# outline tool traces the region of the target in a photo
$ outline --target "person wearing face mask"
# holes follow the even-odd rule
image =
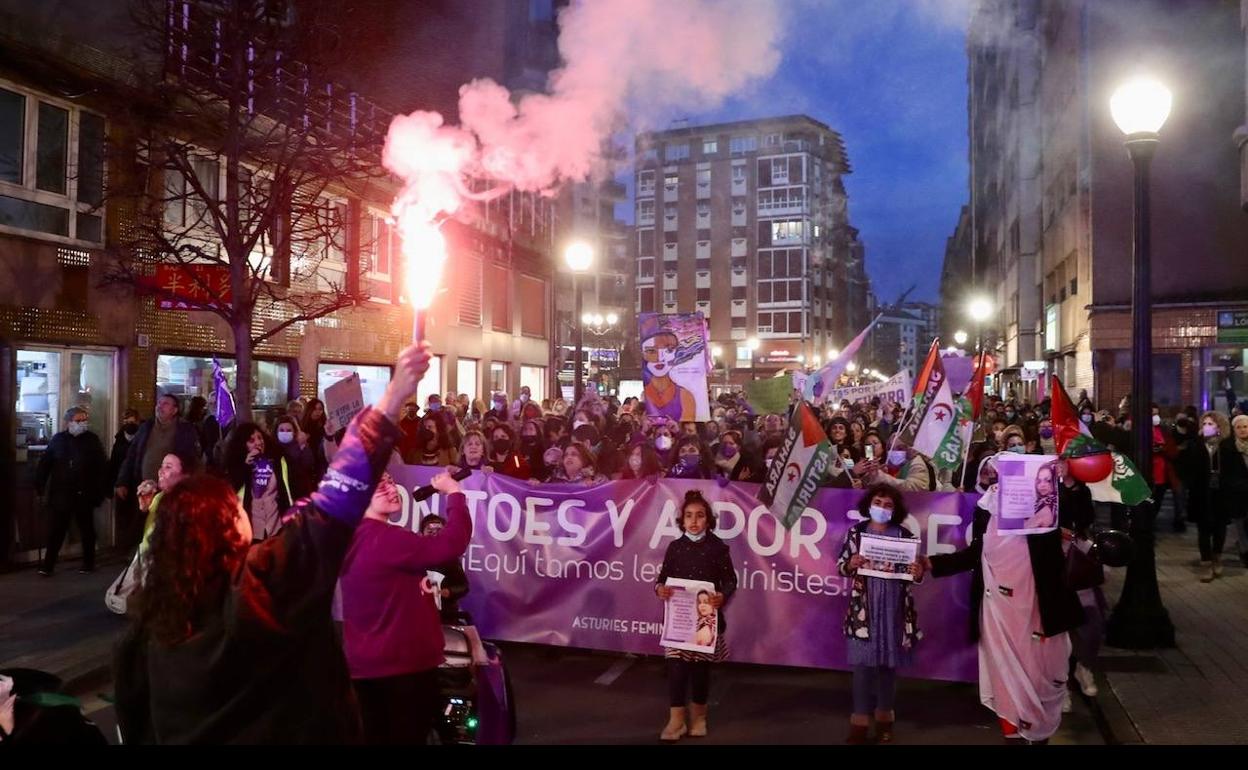
[[[568,430],[568,425],[565,419],[561,417],[548,417],[544,423],[544,431],[547,447],[557,447],[561,449],[567,445],[571,440]]]
[[[662,475],[662,469],[659,458],[652,446],[642,441],[633,441],[626,449],[624,467],[612,477],[617,480],[634,480],[658,477]]]
[[[117,498],[114,503],[114,515],[116,523],[116,545],[125,551],[129,551],[136,547],[141,537],[144,518],[141,516],[134,496],[129,495],[124,498]],[[140,425],[139,411],[131,408],[124,411],[121,429],[115,434],[112,449],[109,457],[107,473],[110,480],[116,479]]]
[[[540,421],[536,419],[525,420],[521,427],[519,439],[521,451],[529,461],[531,467],[536,468],[540,466],[542,455],[546,448],[543,437],[542,425]]]
[[[512,402],[511,409],[512,420],[519,421],[524,418],[524,410],[530,403],[532,398],[530,387],[526,385],[521,387],[518,397]]]
[[[1152,449],[1151,478],[1154,522],[1160,511],[1166,492],[1170,491],[1174,498],[1174,519],[1172,523],[1172,530],[1177,533],[1185,531],[1180,481],[1174,467],[1174,461],[1178,455],[1178,449],[1170,430],[1163,424],[1157,404],[1152,404]]]
[[[937,475],[927,459],[899,441],[894,444],[892,449],[888,450],[883,460],[878,459],[854,465],[855,472],[863,465],[868,466],[862,471],[863,481],[869,485],[883,483],[903,491],[935,491],[937,487]]]
[[[666,425],[661,425],[655,428],[653,442],[654,447],[661,460],[665,466],[669,465],[672,460],[672,449],[675,442],[673,438],[671,428]]]
[[[442,623],[452,625],[472,622],[459,613],[458,601],[470,592],[470,585],[459,559],[454,558],[433,567],[431,571],[443,576],[439,584],[441,601],[440,616]],[[438,514],[428,514],[420,521],[420,535],[427,537],[435,537],[446,528],[447,520]]]
[[[1027,454],[1025,434],[1020,427],[1011,425],[1002,432],[1002,443],[1003,451],[1010,452],[1016,454]]]
[[[715,471],[723,478],[729,481],[749,481],[762,483],[764,472],[762,466],[748,453],[743,450],[741,433],[735,431],[728,431],[722,436],[715,455]]]
[[[426,416],[422,421],[417,440],[419,450],[416,459],[418,465],[444,467],[458,462],[458,452],[454,449],[444,421],[435,416]]]
[[[35,479],[35,491],[46,500],[46,506],[51,518],[48,540],[39,574],[47,578],[53,574],[59,553],[72,521],[78,528],[81,537],[83,554],[80,572],[89,573],[95,570],[95,543],[94,510],[108,495],[108,460],[98,436],[88,428],[89,414],[83,407],[72,407],[64,413],[65,429],[53,436],[37,465]]]
[[[277,420],[274,435],[282,455],[289,465],[291,492],[294,499],[299,499],[312,492],[311,478],[315,467],[315,457],[309,442],[308,436],[300,430],[294,417],[284,416]]]
[[[717,519],[709,502],[696,489],[686,493],[677,522],[682,535],[668,545],[654,590],[660,600],[665,601],[673,595],[673,589],[665,585],[669,577],[713,583],[715,593],[709,597],[710,606],[719,611],[716,645],[713,654],[667,648],[665,652],[669,690],[669,720],[659,736],[662,741],[678,741],[682,736],[701,737],[708,734],[708,705],[712,663],[727,659],[725,606],[737,589],[737,579],[728,545],[713,533]]]
[[[923,566],[935,579],[971,571],[970,600],[970,639],[978,644],[980,702],[997,713],[1005,742],[1027,741],[1045,744],[1061,724],[1072,646],[1069,632],[1085,623],[1084,610],[1075,592],[1066,586],[1063,575],[1065,562],[1060,529],[1033,535],[1006,535],[998,531],[996,484],[987,487],[976,507],[970,546],[954,553],[926,556]],[[989,456],[977,470],[981,485],[993,478],[984,471],[993,461]]]
[[[491,409],[487,414],[493,416],[498,422],[507,422],[509,418],[508,401],[505,393],[498,392],[493,395]]]
[[[1042,454],[1051,455],[1056,454],[1056,448],[1054,436],[1054,432],[1051,419],[1046,417],[1040,420],[1038,433],[1039,437],[1039,446]]]
[[[492,430],[490,443],[491,453],[489,464],[493,467],[494,471],[517,479],[526,480],[532,478],[532,470],[527,459],[519,449],[515,431],[506,422],[499,422]]]
[[[180,405],[175,395],[163,393],[158,396],[154,417],[141,424],[129,446],[115,482],[115,493],[118,498],[124,500],[132,494],[142,480],[155,478],[162,458],[171,451],[183,456],[201,456],[201,449],[196,428],[180,419]]]
[[[419,436],[422,426],[422,419],[418,415],[418,408],[415,401],[410,401],[403,406],[402,415],[399,424],[402,435],[397,448],[402,459],[405,464],[418,464],[421,450]]]
[[[853,669],[853,708],[850,719],[849,744],[866,744],[871,715],[874,711],[877,743],[891,743],[895,720],[896,670],[911,663],[914,648],[921,636],[911,589],[914,583],[858,574],[860,569],[872,566],[860,552],[861,538],[864,533],[895,538],[914,538],[913,534],[901,525],[908,514],[903,495],[891,486],[879,483],[866,490],[858,505],[858,512],[865,520],[851,527],[847,533],[837,561],[838,574],[853,580],[843,628],[847,641],[848,663]],[[924,572],[922,561],[907,566],[916,583],[922,580]]]
[[[709,479],[714,477],[708,467],[705,459],[706,451],[701,441],[697,436],[683,435],[675,443],[674,460],[667,474],[669,478],[692,479]]]

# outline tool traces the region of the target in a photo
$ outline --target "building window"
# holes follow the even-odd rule
[[[652,257],[639,257],[637,261],[637,274],[639,278],[651,278],[654,276],[655,264],[655,259]]]
[[[718,147],[717,138],[703,138],[702,153],[704,155],[713,155],[718,153]]]
[[[676,303],[678,300],[677,296],[678,294],[678,289],[665,289],[663,293],[663,299],[665,303]]]
[[[746,328],[746,318],[743,316],[734,316],[731,320],[731,329],[742,329]]]
[[[700,217],[709,217],[711,212],[710,203],[707,201],[697,201],[697,215]]]
[[[491,362],[489,373],[489,389],[493,392],[507,392],[507,370],[508,364],[503,362]]]
[[[745,300],[747,297],[747,286],[732,286],[732,300]]]
[[[530,366],[521,365],[520,370],[520,386],[529,388],[532,402],[540,403],[546,398],[546,367]]]
[[[213,358],[192,355],[162,354],[157,357],[156,374],[156,392],[158,396],[169,394],[177,397],[183,406],[194,396],[202,396],[211,400],[213,393]],[[257,412],[263,417],[264,410],[270,407],[285,406],[289,398],[290,370],[289,364],[283,361],[252,361],[253,402],[251,406],[253,420]],[[217,357],[229,386],[234,389],[237,370],[235,358]]]
[[[710,185],[712,176],[712,173],[710,169],[697,170],[697,183],[699,187],[705,187]]]
[[[679,182],[679,175],[676,173],[665,173],[664,184],[666,190],[674,190],[678,188]]]
[[[750,135],[746,136],[739,136],[730,138],[730,154],[737,155],[758,151],[758,139],[756,135]]]
[[[637,299],[636,312],[654,312],[655,308],[655,289],[651,286],[637,288]]]
[[[456,371],[457,375],[456,386],[459,393],[467,394],[470,399],[476,399],[478,395],[478,361],[474,359],[458,358]]]
[[[759,311],[758,316],[758,331],[762,333],[795,335],[803,335],[802,311]]]
[[[678,205],[675,203],[665,203],[665,220],[672,221],[676,220],[678,212]]]
[[[651,229],[638,230],[638,256],[655,256],[655,232]]]
[[[710,298],[711,291],[709,287],[696,288],[696,301],[701,302],[709,302],[711,297]]]
[[[711,260],[709,257],[696,259],[695,269],[699,271],[709,271],[711,268]]]
[[[778,133],[770,133],[765,136],[765,147],[772,148],[782,145],[782,135]]]
[[[761,304],[795,302],[804,300],[803,290],[805,269],[803,249],[762,250],[758,253],[757,280],[757,302]]]
[[[655,201],[651,199],[638,200],[638,224],[653,224],[655,217]]]
[[[1078,280],[1076,276],[1070,280],[1070,289],[1069,293],[1071,297],[1074,297],[1077,293]]]
[[[665,146],[665,151],[664,155],[665,161],[676,161],[688,159],[690,156],[690,146],[686,143],[680,144],[669,144]]]
[[[99,244],[103,240],[102,213],[92,209],[102,205],[103,163],[105,134],[103,118],[68,104],[59,105],[15,88],[0,87],[0,182],[7,183],[0,198],[0,227]],[[76,173],[70,173],[70,159],[76,159]]]
[[[547,310],[546,301],[546,282],[540,278],[524,275],[520,275],[517,284],[517,303],[519,307],[521,316],[521,331],[524,336],[546,337]]]
[[[655,172],[652,170],[645,170],[638,173],[637,190],[637,196],[650,196],[654,195],[655,189]]]
[[[494,330],[509,334],[513,333],[513,319],[511,310],[510,295],[512,288],[511,273],[509,268],[505,265],[489,264],[490,281],[487,290],[490,302],[491,326]]]

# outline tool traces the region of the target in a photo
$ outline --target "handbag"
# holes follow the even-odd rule
[[[113,582],[106,591],[105,598],[106,607],[111,611],[120,615],[126,615],[129,609],[128,599],[139,586],[140,559],[141,553],[137,551],[131,561],[123,571]]]
[[[1103,566],[1088,543],[1089,550],[1085,551],[1080,547],[1079,542],[1075,540],[1067,550],[1063,574],[1064,582],[1069,589],[1077,591],[1090,589],[1101,585],[1106,581]]]

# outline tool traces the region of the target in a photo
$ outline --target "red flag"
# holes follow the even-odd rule
[[[913,396],[917,397],[925,394],[933,371],[940,363],[939,346],[939,338],[933,340],[924,364],[915,381]]]
[[[981,416],[984,393],[985,376],[983,356],[979,361],[972,379],[966,389],[965,395],[972,407],[972,421],[978,421]]]

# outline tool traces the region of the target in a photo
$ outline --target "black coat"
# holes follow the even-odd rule
[[[1212,524],[1219,521],[1225,523],[1226,511],[1222,509],[1217,498],[1218,493],[1210,489],[1210,482],[1213,470],[1221,465],[1220,447],[1211,457],[1203,441],[1193,441],[1186,446],[1180,455],[1178,464],[1189,494],[1186,513],[1188,520],[1194,522]]]
[[[1042,534],[1026,535],[1043,632],[1046,637],[1055,636],[1079,627],[1085,621],[1084,612],[1076,592],[1066,587],[1064,580],[1064,558],[1060,530]],[[973,541],[968,547],[954,553],[930,556],[932,575],[937,578],[968,571],[972,572],[970,627],[971,640],[978,643],[981,608],[985,588],[982,571],[982,556],[983,536],[989,524],[990,514],[977,506],[973,527]]]
[[[124,463],[135,436],[127,436],[122,429],[115,434],[113,446],[109,457],[108,470],[109,483],[114,484]]]
[[[669,577],[683,579],[710,582],[715,586],[716,592],[725,595],[725,605],[737,589],[737,577],[732,564],[729,547],[712,532],[708,532],[702,541],[695,543],[683,535],[668,545],[660,573],[656,580],[656,585],[663,585]],[[727,629],[725,607],[721,607],[719,613],[719,634]]]
[[[107,497],[109,492],[108,461],[99,438],[89,430],[75,437],[66,430],[54,435],[37,466],[35,484],[40,494],[46,490],[48,506],[55,510],[75,509],[81,506],[94,508]]]
[[[1234,436],[1223,440],[1219,446],[1220,478],[1220,489],[1214,496],[1215,504],[1227,519],[1242,519],[1248,511],[1248,465],[1236,446]]]
[[[1072,488],[1063,483],[1059,487],[1059,523],[1062,528],[1068,529],[1085,538],[1089,537],[1089,531],[1095,520],[1095,511],[1090,491],[1084,484],[1079,484]]]
[[[131,444],[115,482],[115,486],[125,486],[133,491],[141,482],[142,464],[149,437],[155,421],[154,417],[142,423]],[[201,454],[198,432],[195,426],[179,419],[177,423],[174,444],[174,451],[181,456],[199,461]]]
[[[444,575],[441,588],[448,591],[449,595],[442,598],[440,613],[443,623],[455,624],[460,622],[458,607],[458,602],[461,598],[469,593],[470,587],[460,561],[456,559],[432,569]]]

